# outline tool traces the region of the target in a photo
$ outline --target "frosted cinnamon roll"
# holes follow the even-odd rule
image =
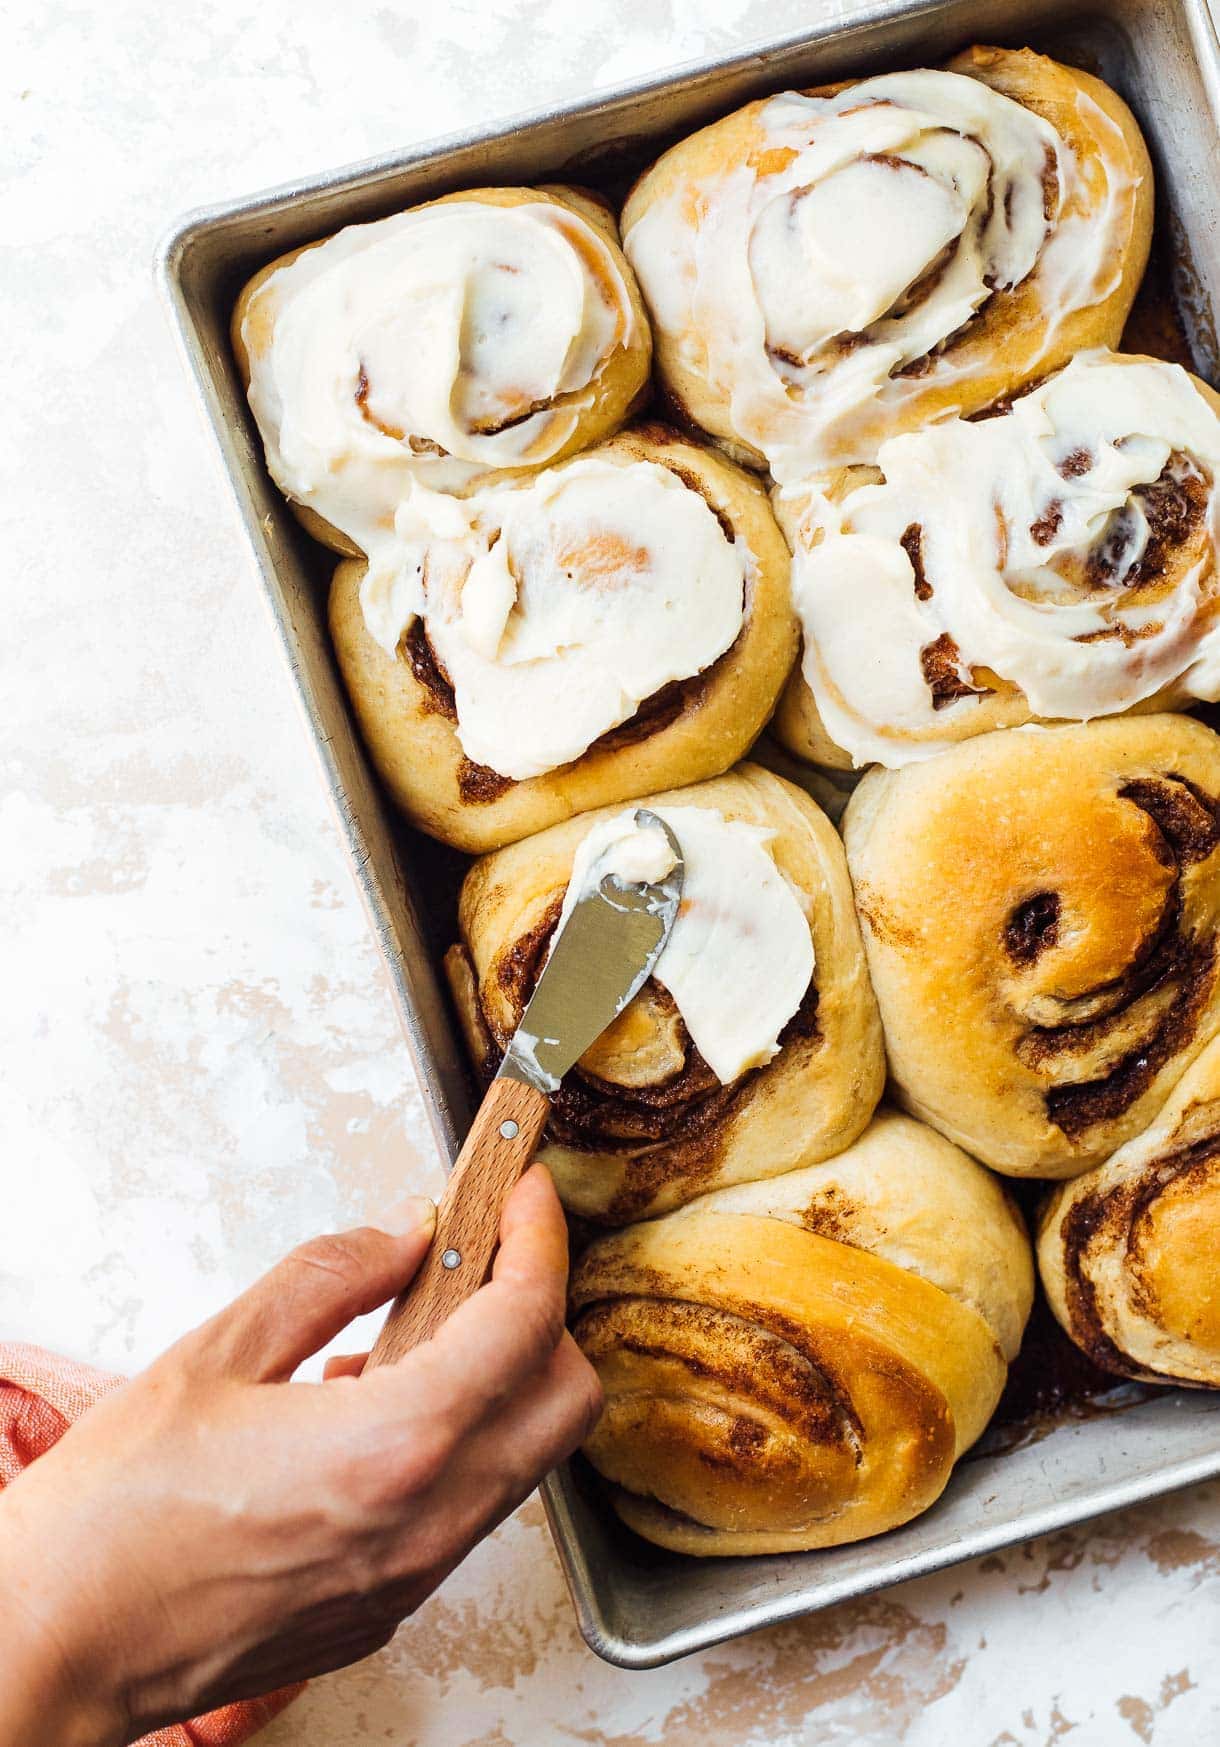
[[[896,1527],[925,1509],[942,1493],[957,1458],[978,1438],[998,1401],[1031,1306],[1034,1268],[1022,1221],[993,1177],[948,1142],[907,1118],[883,1111],[855,1144],[830,1160],[701,1198],[676,1212],[597,1240],[576,1265],[571,1288],[573,1333],[599,1373],[607,1405],[585,1453],[613,1486],[613,1503],[624,1522],[652,1542],[695,1555],[758,1554],[840,1545]]]
[[[882,440],[948,412],[971,413],[1065,362],[1082,346],[1116,345],[1147,258],[1152,208],[1152,170],[1139,132],[1123,101],[1098,80],[1027,51],[973,48],[941,70],[917,70],[759,100],[674,146],[637,184],[623,210],[624,245],[650,309],[662,384],[685,413],[742,459],[766,465],[781,484],[873,458]]]
[[[777,499],[794,552],[793,589],[804,634],[803,665],[786,690],[776,729],[790,749],[819,763],[905,765],[959,739],[1035,719],[1081,719],[1220,697],[1220,637],[1216,551],[1220,530],[1220,395],[1177,365],[1100,351],[1088,352],[993,417],[947,420],[883,443],[875,466],[840,470]]]
[[[628,431],[558,467],[456,498],[415,485],[396,516],[397,545],[388,559],[340,564],[331,590],[330,625],[336,653],[364,738],[391,793],[415,824],[447,842],[475,853],[502,845],[587,809],[723,771],[748,748],[771,712],[796,654],[797,631],[788,588],[789,555],[762,489],[736,466],[656,425]]]
[[[1214,1039],[1183,1076],[1154,1124],[1099,1166],[1053,1192],[1041,1213],[1038,1256],[1042,1279],[1054,1313],[1071,1338],[1100,1366],[1116,1373],[1158,1383],[1220,1386],[1220,1042]]]
[[[608,435],[621,424],[646,390],[652,340],[634,279],[621,253],[613,218],[596,200],[570,189],[494,188],[454,194],[375,222],[354,226],[272,262],[245,286],[233,315],[233,341],[272,477],[314,535],[343,553],[369,553],[392,527],[395,509],[415,481],[441,491],[462,491],[487,474],[542,467]]]
[[[881,1037],[840,842],[830,823],[801,791],[755,766],[743,765],[727,776],[647,798],[644,804],[669,822],[682,847],[685,864],[683,905],[652,979],[565,1079],[556,1095],[540,1158],[548,1164],[567,1208],[597,1221],[616,1223],[677,1205],[706,1189],[763,1176],[837,1152],[864,1128],[880,1095],[884,1074]],[[494,1072],[536,982],[570,887],[579,888],[588,861],[632,814],[605,808],[557,826],[475,863],[463,886],[458,914],[462,939],[445,961],[476,1068]]]
[[[1181,1075],[1220,1028],[1216,938],[1220,929],[1220,739],[1204,725],[1183,716],[1145,715],[1067,727],[1029,727],[982,736],[898,772],[872,771],[864,777],[845,811],[845,841],[895,1085],[906,1107],[985,1162],[1012,1175],[1066,1179],[1097,1164],[1153,1124]]]

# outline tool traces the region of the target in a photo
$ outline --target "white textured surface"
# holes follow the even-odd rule
[[[325,0],[173,7],[135,0],[36,9],[26,1],[0,27],[0,344],[6,356],[0,471],[7,610],[0,650],[0,1171],[0,1329],[121,1368],[137,1366],[302,1237],[440,1179],[383,983],[255,585],[151,283],[154,239],[180,210],[805,23],[832,8],[813,0],[468,0],[337,5]],[[646,1675],[604,1667],[579,1645],[536,1502],[475,1557],[380,1658],[317,1686],[264,1737],[279,1747],[475,1747],[846,1743],[1033,1747],[1069,1736],[1074,1747],[1212,1740],[1220,1723],[1220,1488],[1205,1489]]]

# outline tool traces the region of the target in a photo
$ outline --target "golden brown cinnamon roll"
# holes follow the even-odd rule
[[[775,727],[791,750],[820,764],[902,766],[967,737],[1032,720],[1081,719],[1220,697],[1220,640],[1216,546],[1220,531],[1220,395],[1176,365],[1096,350],[992,415],[977,420],[950,419],[886,442],[874,467],[843,469],[778,497],[780,514],[794,548],[793,589],[804,632],[803,662],[786,689]]]
[[[941,70],[906,71],[757,101],[674,146],[637,184],[623,209],[623,241],[651,311],[661,381],[685,414],[743,459],[767,466],[782,484],[834,467],[871,461],[883,439],[949,412],[974,412],[1066,362],[1080,347],[1117,344],[1147,257],[1152,211],[1152,174],[1142,138],[1125,104],[1099,80],[1027,51],[973,48]]]
[[[596,199],[568,188],[494,188],[455,193],[294,251],[261,270],[244,288],[233,316],[232,337],[272,476],[313,535],[344,554],[372,553],[393,527],[394,513],[414,482],[457,493],[489,474],[545,466],[614,432],[646,392],[652,340],[632,272],[623,258],[613,217]]]
[[[1155,1123],[1102,1164],[1053,1192],[1042,1212],[1038,1249],[1041,1273],[1050,1304],[1067,1333],[1098,1364],[1110,1371],[1154,1382],[1220,1387],[1220,1041],[1215,1039],[1184,1074]]]
[[[685,871],[683,906],[653,978],[566,1078],[556,1097],[540,1158],[548,1164],[568,1209],[614,1224],[676,1205],[709,1188],[763,1176],[835,1153],[862,1131],[880,1095],[884,1075],[880,1032],[841,846],[833,827],[804,793],[757,767],[745,764],[725,777],[648,798],[644,804],[667,819],[683,848]],[[479,1067],[494,1071],[537,979],[568,888],[617,810],[603,809],[557,826],[477,862],[464,882],[459,911],[462,941],[446,963],[473,1057]]]
[[[1216,943],[1220,924],[1220,739],[1204,725],[1182,716],[1146,715],[1060,728],[1024,728],[980,737],[899,772],[872,771],[864,777],[845,812],[845,842],[895,1082],[907,1108],[995,1168],[1017,1176],[1071,1177],[1096,1164],[1153,1123],[1181,1074],[1220,1028]]]
[[[748,748],[769,716],[796,654],[797,632],[789,594],[787,549],[760,486],[729,462],[658,425],[630,430],[554,469],[456,499],[417,488],[397,515],[401,550],[389,564],[341,563],[331,588],[330,625],[337,656],[363,735],[386,785],[412,821],[442,840],[475,852],[503,845],[584,810],[723,771]]]
[[[614,1505],[629,1527],[665,1547],[693,1554],[753,1554],[833,1546],[882,1532],[925,1510],[942,1492],[956,1459],[979,1436],[997,1403],[1029,1313],[1033,1288],[1032,1258],[1022,1221],[993,1177],[948,1142],[907,1118],[883,1111],[854,1145],[828,1161],[706,1196],[669,1215],[597,1240],[576,1265],[572,1283],[572,1332],[600,1375],[607,1406],[585,1452],[614,1486]]]

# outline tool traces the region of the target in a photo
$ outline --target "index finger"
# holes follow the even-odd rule
[[[360,1383],[393,1414],[407,1403],[417,1425],[421,1406],[441,1421],[452,1438],[467,1434],[546,1365],[563,1336],[568,1266],[567,1227],[549,1171],[536,1164],[519,1181],[506,1203],[501,1220],[501,1243],[490,1280],[448,1318],[431,1338],[395,1364],[379,1367]]]

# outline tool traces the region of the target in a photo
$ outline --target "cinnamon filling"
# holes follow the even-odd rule
[[[1047,545],[1054,539],[1062,523],[1063,507],[1061,500],[1056,499],[1049,504],[1041,517],[1030,525],[1030,534],[1035,543],[1041,546]]]
[[[1127,1017],[1138,1000],[1163,989],[1168,999],[1149,1019],[1149,1033],[1125,1053],[1107,1073],[1095,1079],[1052,1087],[1045,1094],[1046,1115],[1072,1141],[1094,1126],[1121,1117],[1144,1094],[1166,1064],[1190,1041],[1215,981],[1216,945],[1212,938],[1196,938],[1184,931],[1181,870],[1210,856],[1220,842],[1219,805],[1181,777],[1137,778],[1119,790],[1120,797],[1141,808],[1157,830],[1160,859],[1178,870],[1159,924],[1124,974],[1094,991],[1094,996],[1109,996],[1099,1012],[1096,999],[1091,1000],[1089,1019],[1032,1029],[1018,1047],[1019,1058],[1036,1068],[1065,1055],[1081,1055],[1104,1043],[1115,1020]],[[1021,908],[1031,911],[1018,938],[1022,944],[1039,915],[1049,916],[1044,900],[1055,895],[1041,894]]]
[[[1122,1057],[1106,1075],[1096,1080],[1054,1088],[1046,1094],[1047,1117],[1070,1139],[1075,1139],[1100,1122],[1111,1121],[1122,1115],[1142,1096],[1165,1065],[1190,1040],[1214,979],[1214,947],[1200,942],[1192,946],[1183,943],[1170,956],[1164,978],[1172,977],[1179,985],[1155,1033]]]
[[[1220,843],[1220,804],[1187,779],[1176,773],[1169,773],[1167,779],[1135,778],[1118,791],[1121,798],[1131,800],[1151,818],[1170,847],[1179,866],[1190,865],[1206,859]]]
[[[623,1223],[649,1204],[661,1188],[675,1179],[690,1183],[711,1174],[718,1159],[722,1126],[759,1069],[750,1070],[728,1085],[721,1084],[694,1044],[667,990],[651,979],[646,987],[659,1012],[675,1016],[682,1060],[679,1070],[654,1083],[627,1087],[594,1074],[578,1063],[567,1075],[552,1100],[547,1137],[574,1151],[633,1154],[629,1176],[605,1216],[609,1223]],[[563,904],[558,896],[530,929],[517,938],[495,966],[495,978],[517,1023],[540,975]],[[812,981],[798,1008],[779,1035],[780,1050],[797,1045],[819,1046],[818,989]],[[480,1068],[486,1081],[495,1073],[508,1037],[495,1036],[484,1007],[483,1022],[493,1041],[493,1052]]]
[[[1018,905],[1012,913],[1005,928],[1004,939],[1006,950],[1012,959],[1022,965],[1033,963],[1042,952],[1057,943],[1061,906],[1059,894],[1051,890],[1035,894]]]
[[[932,695],[933,708],[938,711],[963,698],[989,695],[988,688],[976,687],[963,678],[961,672],[961,657],[958,645],[948,632],[944,632],[920,651],[920,660],[924,679]]]
[[[1057,155],[1052,147],[1047,146],[1040,180],[1042,190],[1044,218],[1049,225],[1057,215],[1059,203],[1059,176]]]
[[[933,597],[933,589],[926,575],[923,559],[923,529],[920,523],[910,523],[900,538],[900,544],[910,560],[914,576],[914,590],[917,600],[925,601]]]
[[[696,1303],[670,1296],[670,1282],[659,1276],[649,1295],[596,1299],[581,1308],[572,1330],[586,1354],[612,1350],[679,1365],[693,1376],[716,1384],[729,1399],[753,1400],[815,1443],[846,1442],[859,1463],[865,1430],[848,1394],[829,1372],[808,1328],[774,1310],[754,1304],[742,1309]],[[765,1428],[739,1417],[729,1439],[746,1467],[766,1435]],[[659,1324],[672,1330],[677,1339],[671,1347],[645,1335]],[[636,1278],[639,1289],[646,1290],[649,1282]]]
[[[676,1363],[699,1380],[715,1382],[729,1399],[756,1400],[762,1408],[817,1440],[842,1434],[844,1419],[858,1438],[860,1430],[854,1411],[819,1369],[809,1353],[784,1337],[764,1330],[726,1310],[666,1296],[599,1300],[581,1309],[572,1330],[585,1352],[621,1351],[652,1360]],[[757,1422],[737,1420],[731,1435],[735,1455],[748,1459],[767,1435]],[[675,1338],[671,1346],[645,1336],[659,1321]]]
[[[559,1143],[579,1151],[628,1151],[643,1145],[668,1149],[680,1143],[686,1148],[702,1140],[721,1124],[758,1070],[754,1070],[723,1086],[704,1060],[678,1018],[683,1064],[676,1073],[656,1084],[628,1088],[592,1074],[578,1064],[566,1078],[553,1099],[550,1132]],[[798,1010],[779,1037],[781,1048],[797,1040],[817,1037],[817,990],[811,983]],[[663,1010],[674,1011],[672,998],[656,984],[652,996]],[[671,1173],[665,1172],[656,1182],[665,1182]]]
[[[1018,389],[974,413],[965,415],[965,422],[973,423],[984,422],[993,418],[1008,416],[1016,402],[1039,389],[1047,380],[1046,376],[1040,376],[1022,384]]]
[[[451,722],[458,721],[452,685],[429,640],[423,622],[417,619],[412,621],[400,644],[400,652],[406,659],[424,694],[422,702],[425,713],[438,714]],[[464,803],[472,805],[485,804],[496,800],[514,786],[514,780],[463,756],[457,769],[457,784],[460,797]]]
[[[458,721],[453,688],[428,637],[423,621],[417,618],[412,620],[400,644],[400,652],[407,659],[414,677],[425,693],[424,708],[428,713],[439,714],[451,722]]]
[[[1124,1374],[1130,1370],[1132,1362],[1105,1330],[1097,1305],[1095,1287],[1082,1270],[1084,1255],[1113,1222],[1107,1198],[1097,1194],[1083,1197],[1070,1208],[1061,1227],[1065,1256],[1065,1296],[1073,1337],[1095,1364],[1110,1372]]]
[[[554,403],[548,398],[542,398],[498,417],[487,417],[471,421],[469,427],[472,433],[481,436],[498,435],[522,425],[537,413],[550,409]]]
[[[1188,544],[1205,522],[1211,490],[1210,482],[1186,454],[1177,452],[1170,456],[1156,482],[1133,491],[1131,505],[1116,513],[1101,541],[1090,554],[1085,565],[1084,580],[1088,587],[1109,588],[1117,581],[1129,589],[1161,578],[1172,563],[1173,554]],[[1136,558],[1132,554],[1139,525],[1134,506],[1141,510],[1149,532],[1142,552]]]
[[[886,320],[907,314],[935,291],[943,278],[960,246],[960,239],[952,240],[941,249],[926,270],[898,299],[887,314]]]
[[[1065,481],[1081,477],[1092,469],[1094,457],[1088,449],[1082,447],[1073,450],[1059,462],[1056,470]]]
[[[489,767],[463,757],[458,768],[457,781],[459,795],[464,804],[473,805],[490,803],[500,798],[514,786],[515,779],[507,777]]]

